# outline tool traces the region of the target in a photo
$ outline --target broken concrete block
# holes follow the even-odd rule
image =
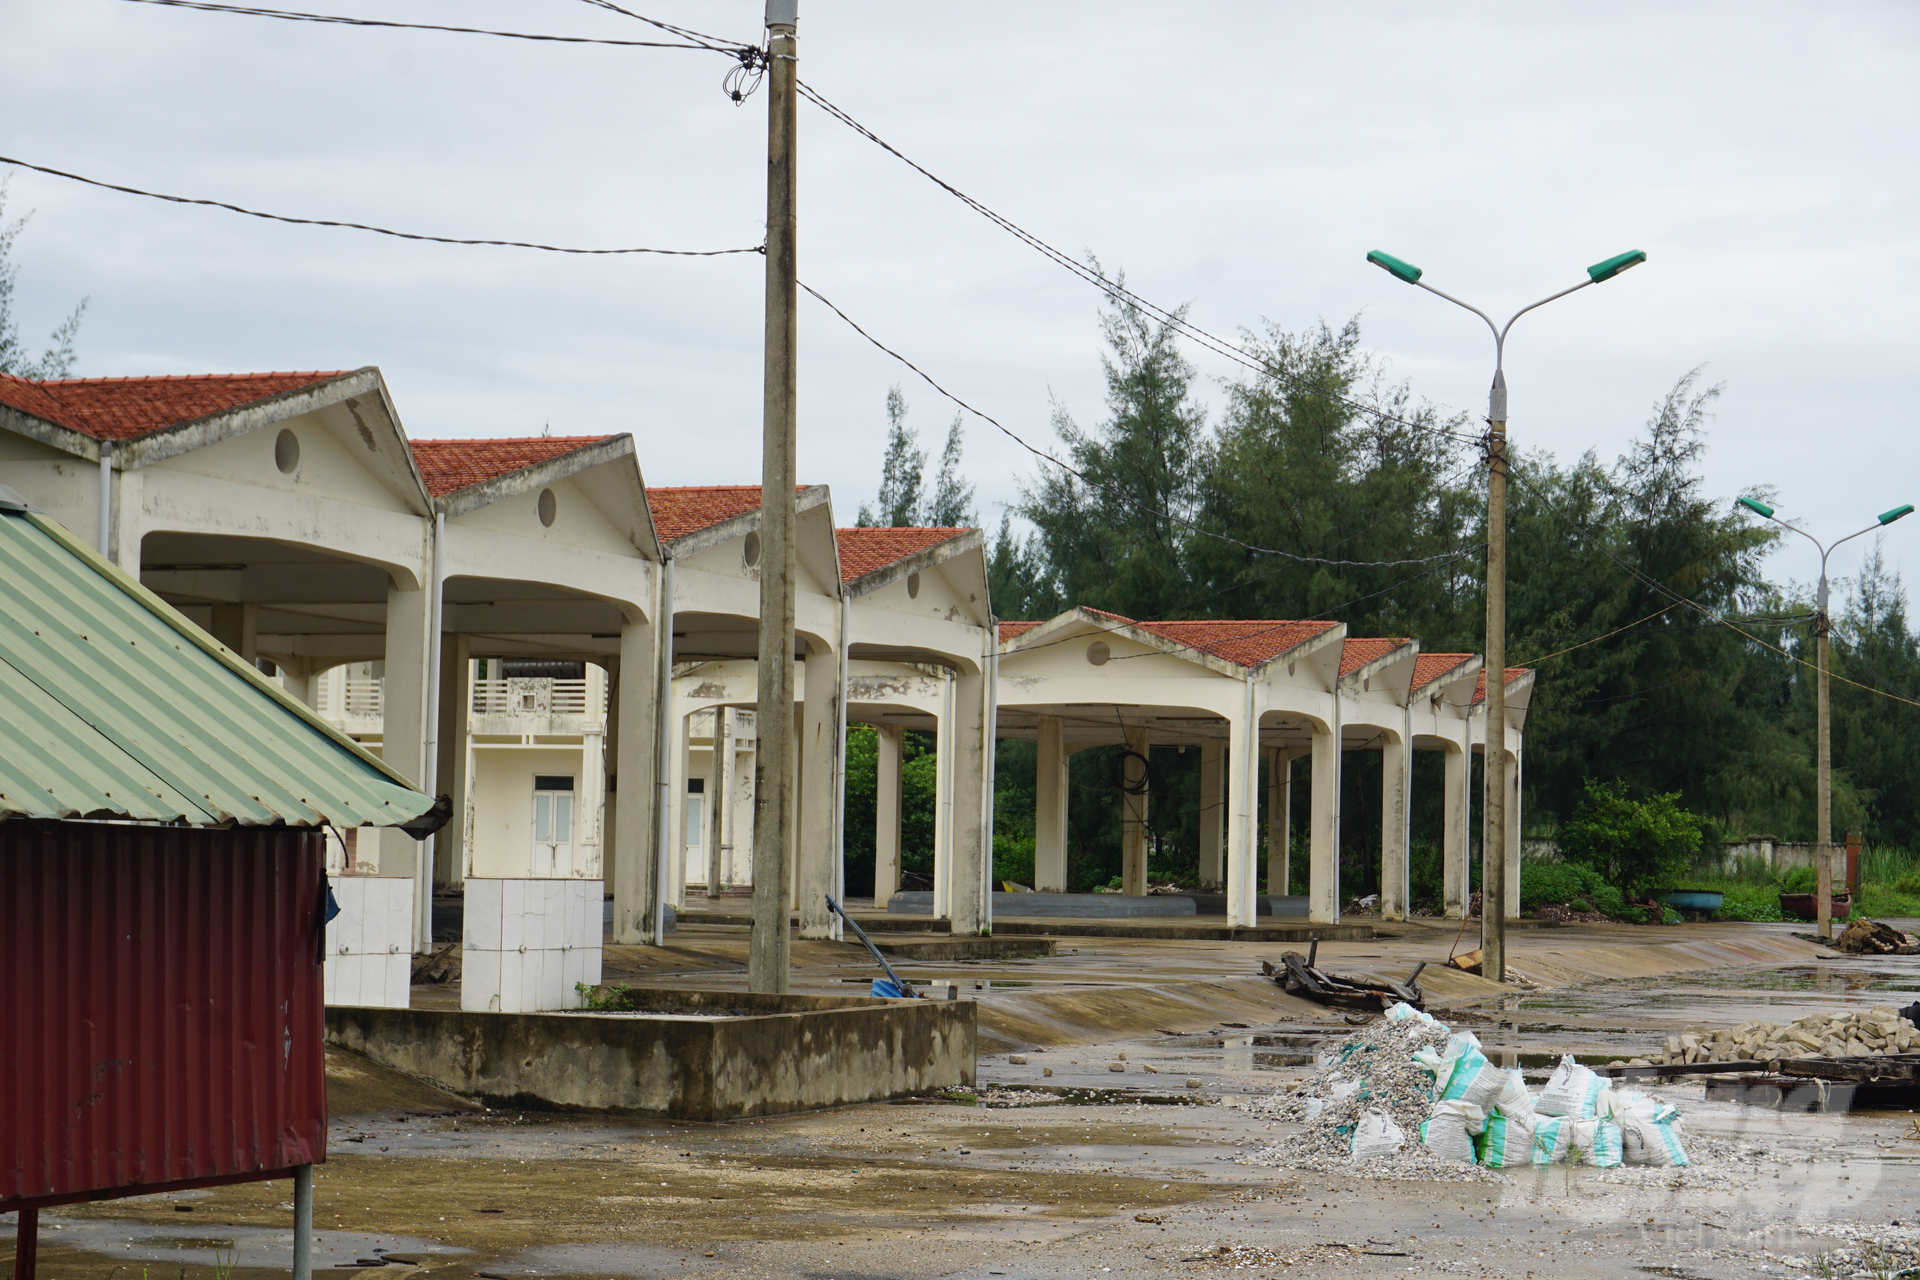
[[[1123,1073],[1127,1070],[1125,1063],[1121,1061],[1116,1061],[1108,1063],[1108,1068],[1110,1072]]]
[[[1043,1077],[1051,1077],[1054,1073],[1052,1067],[1043,1067]]]
[[[1185,1084],[1188,1089],[1197,1089],[1203,1087],[1203,1080],[1199,1078],[1190,1078],[1186,1079]]]
[[[1028,1059],[1025,1055],[1013,1054],[1009,1056],[1008,1060],[1011,1065],[1027,1065]]]

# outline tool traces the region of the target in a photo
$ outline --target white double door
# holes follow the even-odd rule
[[[574,876],[573,847],[574,806],[575,802],[574,777],[566,775],[536,775],[534,781],[530,875],[535,878],[567,878]]]

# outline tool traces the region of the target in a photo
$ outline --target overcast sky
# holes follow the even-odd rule
[[[1915,401],[1920,9],[1910,4],[975,3],[966,6],[802,0],[801,78],[931,170],[1059,247],[1125,270],[1134,289],[1223,334],[1270,320],[1291,329],[1360,316],[1367,346],[1444,408],[1483,412],[1492,341],[1477,319],[1364,263],[1374,247],[1419,263],[1430,282],[1504,316],[1621,249],[1646,249],[1650,264],[1525,317],[1508,345],[1515,445],[1613,459],[1641,429],[1655,400],[1689,368],[1724,384],[1706,467],[1717,494],[1771,484],[1783,515],[1835,536],[1920,493]],[[148,189],[435,234],[595,246],[738,247],[763,239],[766,95],[729,103],[719,55],[305,24],[104,0],[0,0],[0,154]],[[162,204],[14,170],[8,213],[35,212],[17,247],[22,328],[38,339],[83,295],[91,297],[77,371],[84,376],[380,366],[415,438],[634,432],[649,484],[758,482],[763,259],[578,258],[519,250],[425,245]],[[864,139],[802,103],[800,277],[964,398],[1040,444],[1050,441],[1050,396],[1089,426],[1104,417],[1096,294]],[[934,452],[953,408],[803,295],[800,478],[831,484],[842,523],[877,489],[887,387],[899,380]],[[651,28],[574,0],[302,0],[325,13],[646,39]],[[1015,443],[970,420],[965,463],[990,524],[1036,465]],[[630,0],[629,8],[733,39],[759,39],[760,0]],[[1795,538],[1773,570],[1807,582],[1818,562]],[[1233,365],[1194,349],[1210,406]],[[1920,532],[1920,518],[1887,538],[1896,564]]]

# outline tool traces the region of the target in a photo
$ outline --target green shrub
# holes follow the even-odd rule
[[[1896,882],[1894,887],[1898,893],[1908,896],[1920,897],[1920,870],[1915,870],[1904,875]]]
[[[1778,877],[1778,892],[1788,894],[1809,894],[1816,892],[1817,882],[1817,872],[1811,864],[1789,868]]]
[[[1541,905],[1570,903],[1573,899],[1596,892],[1604,883],[1594,871],[1583,865],[1567,862],[1527,862],[1521,865],[1521,911],[1527,911]]]
[[[1584,797],[1559,833],[1559,848],[1565,857],[1594,871],[1606,885],[1617,886],[1627,895],[1640,899],[1670,888],[1685,872],[1701,844],[1706,820],[1679,807],[1679,793],[1659,794],[1640,802],[1629,797],[1624,782],[1587,779]]]
[[[1620,918],[1625,907],[1625,896],[1619,888],[1613,885],[1604,884],[1591,892],[1590,897],[1595,907],[1610,918]]]
[[[1683,923],[1683,917],[1678,910],[1670,906],[1663,907],[1661,923],[1667,925],[1678,925]]]
[[[1724,896],[1722,905],[1714,917],[1721,920],[1775,922],[1785,920],[1778,903],[1778,891],[1771,885],[1761,886],[1731,883],[1723,886]]]
[[[1628,905],[1618,911],[1610,914],[1627,923],[1641,925],[1649,923],[1650,917],[1646,909],[1637,905]]]
[[[1592,913],[1596,907],[1584,897],[1573,899],[1568,905],[1571,910],[1578,913]]]

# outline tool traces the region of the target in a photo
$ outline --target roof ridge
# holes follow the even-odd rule
[[[0,372],[0,377],[40,387],[114,385],[135,383],[225,381],[273,377],[301,377],[322,378],[337,377],[352,370],[276,370],[224,374],[118,375],[83,378],[36,379]]]

